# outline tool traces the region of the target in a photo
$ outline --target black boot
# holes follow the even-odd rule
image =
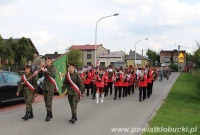
[[[69,122],[75,123],[75,122],[77,119],[76,114],[73,114],[71,120],[70,118]]]
[[[33,111],[31,110],[29,114],[29,118],[34,118]]]
[[[48,111],[50,112],[49,115],[50,113],[50,118],[53,118],[52,111]]]
[[[24,117],[22,117],[22,119],[27,120],[29,119],[29,115],[28,117],[29,113],[27,110]]]
[[[46,119],[44,120],[49,121],[50,121],[50,111],[47,111]]]
[[[77,117],[75,113],[74,116],[75,121],[77,121]]]

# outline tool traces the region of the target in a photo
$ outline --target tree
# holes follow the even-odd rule
[[[155,64],[156,59],[159,64],[160,62],[160,55],[155,52],[155,51],[148,49],[146,53],[146,54],[148,57],[148,58],[152,60],[153,64],[154,66]]]
[[[67,54],[68,60],[69,63],[73,63],[78,66],[83,66],[83,62],[81,61],[82,57],[82,52],[79,50],[72,50],[74,49],[70,50]]]
[[[31,47],[28,39],[24,37],[22,37],[22,38],[17,41],[18,42],[13,41],[13,39],[11,39],[8,41],[8,45],[9,44],[14,55],[14,60],[16,64],[20,67],[24,67],[26,62],[27,64],[28,62],[33,60],[34,59],[34,55],[35,53],[33,48]]]

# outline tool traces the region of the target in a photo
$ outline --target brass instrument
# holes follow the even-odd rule
[[[144,74],[140,74],[139,79],[140,81],[144,81]]]

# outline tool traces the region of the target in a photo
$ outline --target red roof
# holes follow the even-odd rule
[[[95,45],[91,45],[87,44],[88,45],[73,45],[69,48],[71,49],[80,50],[95,50]],[[96,48],[98,48],[99,46],[103,46],[101,45],[97,45]]]

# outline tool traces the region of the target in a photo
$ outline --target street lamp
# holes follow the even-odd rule
[[[99,21],[105,18],[116,16],[120,15],[117,13],[115,13],[115,14],[107,16],[102,17],[99,19],[98,20],[96,23],[95,32],[95,68],[96,66],[96,59],[97,55],[96,57],[97,53],[96,55],[97,51],[96,53],[97,49],[96,51],[97,47],[97,25]]]
[[[136,47],[137,43],[144,40],[148,40],[148,38],[143,39],[139,40],[135,43],[135,68],[136,66]]]

